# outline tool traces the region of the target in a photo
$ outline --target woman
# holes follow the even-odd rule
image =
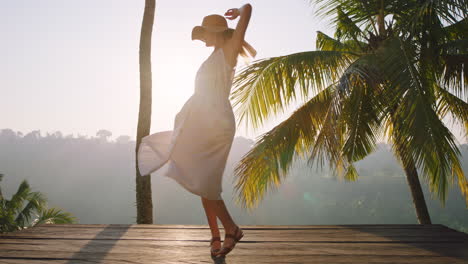
[[[194,93],[188,100],[176,116],[173,130],[154,133],[143,138],[138,151],[138,167],[141,175],[147,175],[162,167],[165,163],[169,163],[168,171],[163,174],[175,180],[186,189],[192,193],[200,196],[208,221],[212,236],[210,242],[212,258],[226,256],[243,236],[243,231],[235,224],[228,211],[221,196],[222,188],[222,177],[235,132],[235,120],[229,96],[238,56],[256,56],[256,51],[243,39],[250,19],[252,8],[250,4],[246,4],[239,8],[229,9],[225,14],[226,18],[233,20],[240,16],[239,21],[235,29],[228,28],[226,19],[219,15],[210,15],[203,18],[202,26],[195,26],[192,31],[192,40],[199,40],[204,41],[207,47],[214,47],[214,51],[199,68],[196,76]],[[220,234],[217,223],[217,217],[221,220],[225,231],[225,237],[221,248]]]

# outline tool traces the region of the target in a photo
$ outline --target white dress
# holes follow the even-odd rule
[[[137,163],[141,175],[147,175],[161,168],[165,163],[169,162],[168,170],[164,175],[173,179],[191,193],[213,200],[221,200],[222,178],[226,163],[228,154],[230,150],[236,129],[235,118],[229,97],[235,70],[225,61],[223,48],[218,48],[201,65],[196,75],[194,92],[176,115],[173,130],[159,132],[143,137],[137,153]]]

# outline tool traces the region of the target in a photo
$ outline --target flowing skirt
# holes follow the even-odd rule
[[[221,200],[222,180],[227,158],[231,148],[235,132],[235,120],[231,105],[228,99],[222,100],[213,100],[208,97],[195,93],[190,97],[176,116],[173,130],[159,132],[151,134],[143,138],[138,150],[137,157],[138,166],[141,175],[147,175],[157,170],[168,162],[169,168],[163,175],[173,179],[191,193],[213,200]]]

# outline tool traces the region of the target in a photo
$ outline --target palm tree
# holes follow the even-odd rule
[[[139,146],[143,137],[149,135],[151,123],[152,86],[151,57],[151,41],[155,10],[155,0],[145,0],[145,6],[140,37],[139,57],[140,65],[140,101],[137,131],[135,155],[136,159]],[[151,175],[140,175],[137,161],[136,164],[136,192],[137,214],[137,224],[153,224],[153,211],[151,185]]]
[[[75,217],[72,217],[70,213],[64,212],[56,208],[52,208],[48,209],[46,206],[46,199],[42,193],[38,192],[31,192],[30,185],[23,179],[17,191],[9,201],[3,196],[0,187],[0,232],[11,232],[35,226],[41,224],[52,224],[75,223]],[[0,174],[0,182],[2,179],[4,174]],[[33,219],[33,215],[37,216]],[[27,202],[26,206],[23,205]]]
[[[432,194],[437,194],[444,206],[449,180],[452,184],[455,177],[468,205],[468,184],[459,161],[460,152],[453,135],[443,122],[443,118],[448,115],[468,133],[467,75],[468,47],[466,10],[468,5],[465,1],[393,1],[373,0],[359,1],[317,0],[320,6],[318,13],[325,16],[336,14],[332,20],[336,28],[334,38],[318,31],[316,45],[318,50],[298,53],[259,60],[242,69],[233,81],[235,89],[231,95],[239,121],[244,120],[256,129],[270,116],[282,111],[295,99],[305,101],[291,116],[263,135],[235,167],[237,202],[248,208],[254,207],[269,188],[279,186],[295,158],[308,157],[308,164],[327,162],[346,181],[355,181],[359,176],[353,164],[373,152],[379,140],[389,141],[405,172],[412,196],[419,224],[431,224],[418,176],[420,172],[429,184]]]

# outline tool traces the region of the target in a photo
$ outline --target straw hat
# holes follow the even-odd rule
[[[228,27],[227,21],[226,20],[223,16],[215,14],[211,15],[209,15],[204,17],[201,26],[195,26],[192,30],[192,40],[198,39],[199,40],[205,41],[204,37],[204,33],[205,31],[214,32],[234,31],[234,29]]]
[[[236,29],[229,28],[227,24],[227,20],[223,16],[214,14],[203,17],[202,26],[195,26],[192,30],[192,41],[197,39],[205,42],[204,35],[204,31],[215,32],[224,32],[228,34],[232,34]],[[242,46],[241,54],[248,55],[253,58],[256,56],[257,52],[249,43],[244,40]]]

